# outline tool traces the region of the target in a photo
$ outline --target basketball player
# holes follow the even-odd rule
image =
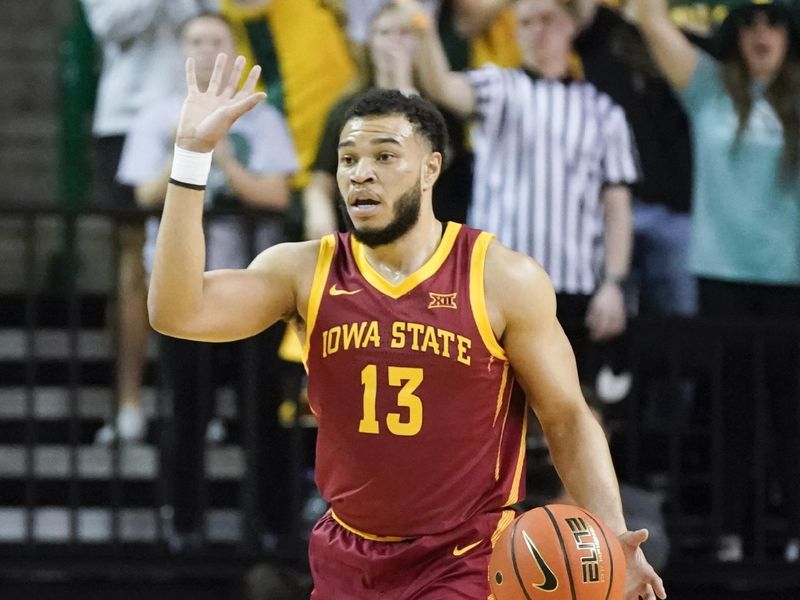
[[[177,130],[174,166],[164,208],[148,302],[152,326],[166,335],[205,341],[227,341],[252,336],[280,319],[294,320],[305,335],[305,360],[309,374],[309,400],[318,419],[317,484],[332,509],[314,526],[309,549],[315,600],[365,599],[484,600],[489,596],[487,568],[493,540],[514,516],[507,508],[523,496],[526,410],[519,384],[540,420],[561,478],[576,502],[602,517],[619,536],[627,554],[627,600],[665,598],[664,586],[639,549],[648,532],[626,530],[615,474],[604,435],[581,395],[573,354],[555,315],[554,291],[542,269],[531,259],[504,248],[488,234],[433,218],[431,190],[441,170],[446,131],[440,115],[429,102],[394,91],[371,91],[354,104],[340,136],[337,180],[353,232],[307,242],[274,246],[261,253],[247,269],[205,272],[202,227],[203,189],[213,149],[233,122],[265,97],[253,91],[260,67],[254,67],[238,92],[245,59],[238,57],[231,71],[228,59],[220,54],[207,91],[197,89],[192,60],[187,61],[188,94]]]

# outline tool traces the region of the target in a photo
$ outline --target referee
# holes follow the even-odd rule
[[[580,79],[571,44],[580,29],[575,18],[558,0],[516,0],[517,34],[523,57],[522,68],[508,69],[489,66],[464,73],[450,71],[435,29],[422,19],[414,19],[422,42],[416,59],[423,91],[434,101],[463,116],[476,119],[472,139],[476,159],[470,225],[496,233],[501,242],[538,260],[549,274],[558,295],[559,319],[566,323],[584,322],[593,341],[608,340],[625,331],[626,315],[622,285],[628,275],[632,245],[631,200],[629,187],[639,176],[633,144],[623,109],[591,84]]]

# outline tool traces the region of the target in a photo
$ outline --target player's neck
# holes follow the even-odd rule
[[[401,238],[390,244],[374,248],[364,247],[365,257],[373,268],[392,284],[397,284],[422,267],[435,252],[439,245],[443,234],[445,225],[436,219],[431,211],[428,215],[422,214],[417,224]]]

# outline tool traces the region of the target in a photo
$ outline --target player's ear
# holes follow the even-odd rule
[[[427,156],[423,164],[423,170],[421,180],[423,189],[428,189],[432,187],[437,180],[441,172],[443,163],[443,158],[441,152],[430,152]]]

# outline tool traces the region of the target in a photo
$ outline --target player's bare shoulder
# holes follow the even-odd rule
[[[555,297],[552,284],[547,274],[540,264],[529,256],[512,250],[495,240],[489,246],[486,256],[484,280],[487,307],[491,313],[501,314],[504,324],[520,316],[533,317],[540,314],[546,316],[555,312]]]

